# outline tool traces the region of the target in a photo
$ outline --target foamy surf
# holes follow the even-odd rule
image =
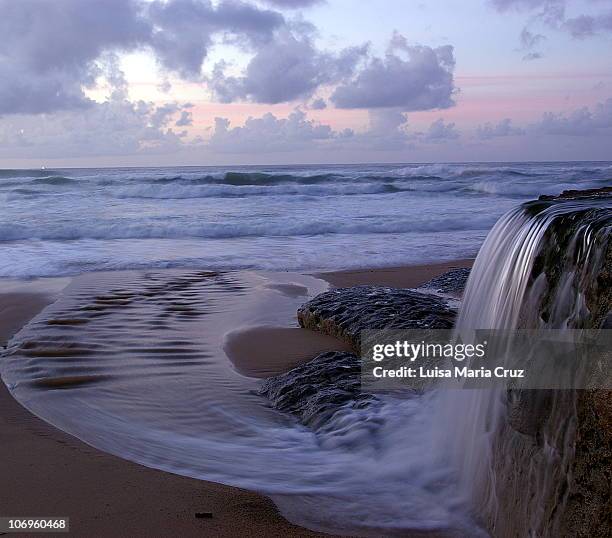
[[[0,242],[5,255],[0,261],[0,277],[24,278],[78,274],[82,272],[148,268],[187,267],[214,269],[254,268],[258,269],[317,270],[409,264],[473,257],[493,224],[503,213],[521,201],[540,194],[557,194],[565,188],[592,188],[609,183],[612,171],[610,163],[529,163],[506,164],[452,164],[320,166],[134,168],[30,170],[0,170],[0,202],[4,207],[0,219]]]

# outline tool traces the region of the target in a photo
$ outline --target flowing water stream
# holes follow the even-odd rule
[[[597,313],[589,310],[586,300],[604,266],[612,234],[612,198],[558,201],[551,204],[536,202],[516,208],[502,217],[489,234],[480,251],[469,278],[455,328],[456,334],[467,338],[476,329],[498,329],[506,331],[525,329],[572,329],[593,328],[598,324]],[[513,399],[522,396],[497,388],[481,390],[446,391],[441,393],[439,404],[440,420],[450,428],[443,434],[453,439],[453,458],[460,473],[460,489],[484,517],[494,520],[501,507],[497,492],[507,486],[498,482],[509,478],[500,476],[500,468],[509,467],[508,463],[500,463],[499,459],[510,459],[514,449],[512,435],[499,434],[507,426]],[[524,472],[532,475],[533,495],[529,502],[536,506],[556,489],[562,489],[571,479],[565,472],[569,469],[574,450],[576,421],[575,397],[566,391],[555,394],[540,390],[540,396],[550,408],[538,442],[549,448],[548,460]],[[555,521],[542,521],[544,510],[524,508],[532,514],[526,527],[541,536],[546,532],[554,534]],[[524,462],[515,461],[516,473]],[[557,515],[562,513],[562,505],[557,505]]]

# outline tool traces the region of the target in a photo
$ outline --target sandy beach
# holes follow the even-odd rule
[[[0,386],[0,472],[4,484],[0,491],[2,516],[70,516],[72,532],[82,536],[199,536],[203,535],[226,536],[254,535],[281,536],[322,536],[291,524],[281,517],[271,501],[255,493],[214,483],[187,478],[145,467],[99,451],[37,418],[15,401],[2,382]],[[52,300],[52,296],[42,293],[0,294],[0,342],[3,346],[19,327],[33,317]]]
[[[14,400],[3,383],[0,387],[0,470],[4,485],[0,492],[0,504],[3,514],[9,516],[69,516],[72,532],[82,536],[194,536],[199,535],[232,536],[258,535],[273,536],[314,536],[321,535],[288,523],[269,499],[252,492],[219,484],[188,478],[142,466],[100,451],[57,429],[34,416]],[[238,371],[254,377],[261,377],[289,369],[322,350],[335,347],[337,343],[300,328],[264,328],[244,332],[231,343],[238,358],[252,354],[250,361],[235,364]],[[468,260],[450,263],[378,270],[348,271],[323,275],[332,285],[377,284],[389,285],[398,284],[416,286],[452,267],[470,265]],[[56,293],[47,293],[31,285],[35,292],[12,291],[0,295],[0,341],[3,345],[24,324],[54,299]],[[291,353],[292,345],[300,352]]]
[[[475,259],[461,259],[447,262],[417,265],[406,267],[394,267],[348,270],[318,273],[315,275],[325,280],[335,287],[344,287],[364,285],[375,285],[404,288],[416,288],[429,280],[455,268],[471,267]]]

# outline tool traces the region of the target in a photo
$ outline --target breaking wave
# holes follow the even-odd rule
[[[195,225],[187,223],[183,225],[170,222],[117,222],[107,221],[83,223],[76,225],[68,225],[61,223],[46,225],[26,224],[0,225],[0,241],[39,240],[120,239],[147,239],[214,238],[284,237],[315,236],[333,234],[389,234],[435,232],[470,230],[487,230],[496,222],[494,217],[483,215],[468,221],[462,217],[438,217],[418,222],[408,219],[386,220],[366,219],[354,220],[312,220],[308,222],[301,222],[289,219],[275,222],[261,222],[248,224],[209,222]]]

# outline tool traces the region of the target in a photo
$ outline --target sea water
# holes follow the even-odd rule
[[[218,269],[247,268],[297,270],[387,266],[473,257],[495,221],[512,206],[542,194],[557,194],[566,189],[584,189],[609,185],[612,179],[612,163],[585,163],[463,164],[421,164],[322,166],[140,168],[16,170],[0,170],[0,278],[74,275],[89,271],[172,267]]]

